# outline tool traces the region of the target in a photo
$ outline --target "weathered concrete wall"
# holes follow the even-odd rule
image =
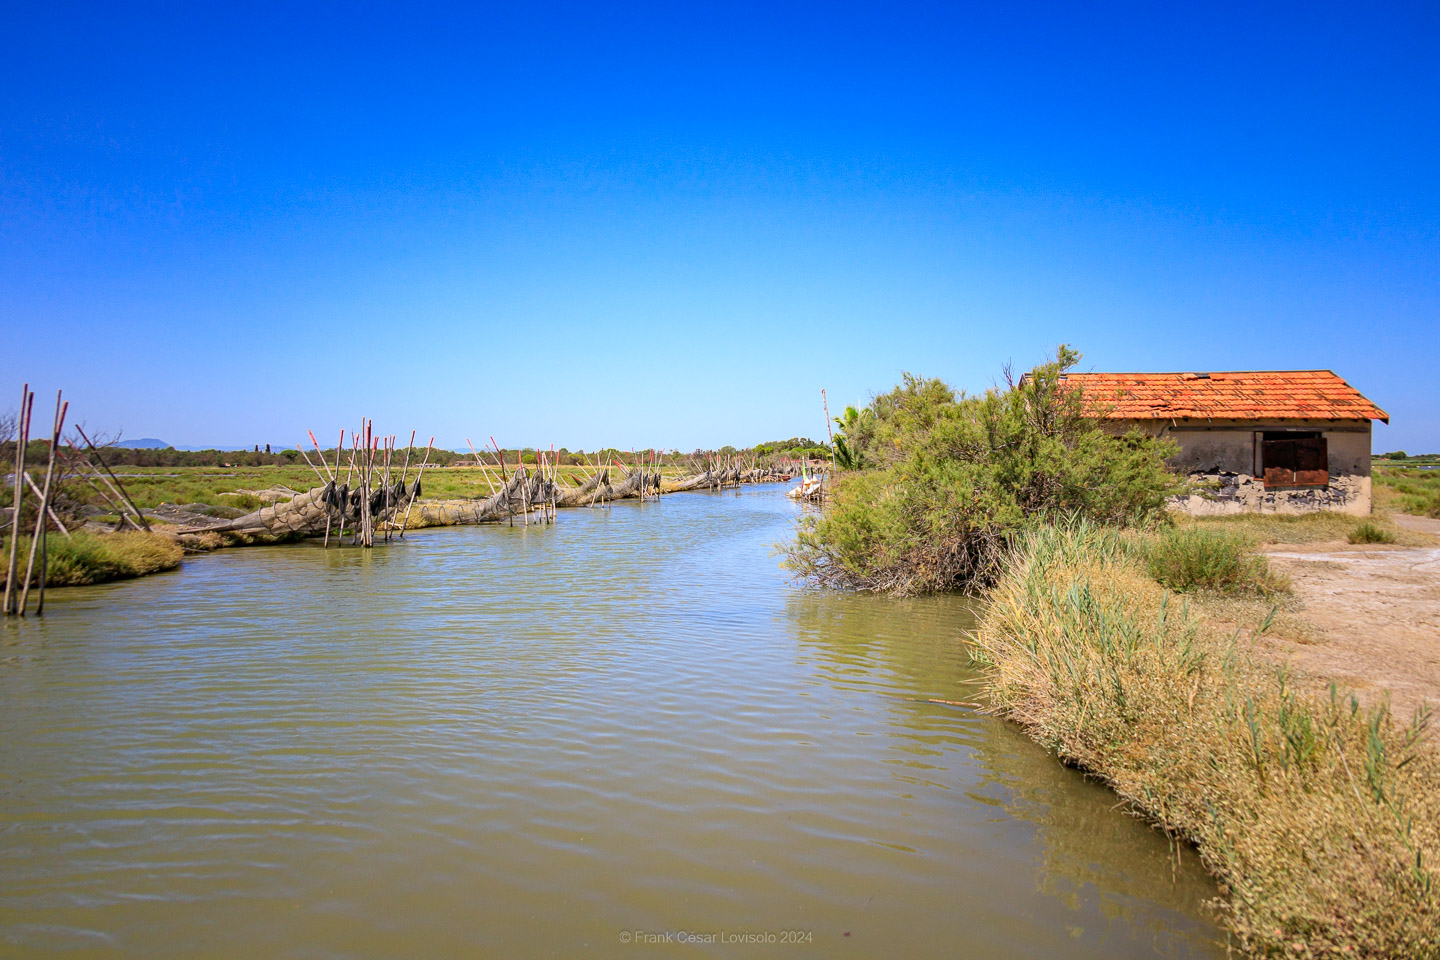
[[[1288,420],[1260,421],[1166,421],[1115,421],[1110,428],[1121,432],[1132,428],[1173,439],[1180,447],[1171,464],[1190,477],[1192,494],[1176,498],[1173,505],[1194,515],[1221,515],[1247,512],[1298,513],[1326,510],[1366,516],[1371,512],[1371,425],[1369,421],[1351,422]],[[1323,489],[1265,490],[1262,464],[1256,446],[1258,433],[1266,431],[1317,430],[1327,441],[1329,484]]]

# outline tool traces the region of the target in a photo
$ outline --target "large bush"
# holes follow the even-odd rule
[[[823,515],[806,519],[788,551],[788,564],[802,576],[824,585],[905,593],[982,585],[993,579],[1005,541],[1018,530],[1049,519],[1078,516],[1113,525],[1141,524],[1162,515],[1166,499],[1182,486],[1164,462],[1175,450],[1172,442],[1136,434],[1107,433],[1076,391],[1065,387],[1061,374],[1079,361],[1079,354],[1062,346],[1056,361],[1037,367],[1020,380],[976,396],[957,395],[941,381],[906,375],[903,385],[874,401],[864,435],[852,437],[869,469],[840,475]]]

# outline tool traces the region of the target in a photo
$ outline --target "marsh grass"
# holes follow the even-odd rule
[[[1367,520],[1358,525],[1351,530],[1347,539],[1351,544],[1395,543],[1398,538],[1393,528],[1374,521]]]
[[[1377,500],[1384,507],[1419,516],[1440,517],[1440,470],[1396,467],[1389,467],[1375,470],[1374,477]]]
[[[1397,528],[1386,512],[1379,512],[1369,517],[1330,512],[1317,512],[1290,515],[1249,513],[1228,516],[1193,518],[1180,514],[1171,514],[1172,524],[1178,528],[1196,528],[1235,533],[1244,536],[1254,545],[1288,545],[1349,542],[1353,530],[1368,523],[1388,529],[1396,536],[1394,542],[1404,546],[1433,546],[1433,536]]]
[[[1187,601],[1149,578],[1143,543],[1084,522],[1030,530],[1020,537],[991,596],[976,639],[976,658],[988,667],[993,709],[1021,724],[1038,741],[1106,782],[1156,824],[1193,842],[1225,892],[1221,916],[1243,949],[1253,955],[1386,958],[1435,956],[1440,947],[1440,915],[1430,866],[1440,854],[1440,763],[1425,736],[1429,714],[1398,723],[1385,707],[1362,709],[1355,698],[1332,687],[1323,694],[1300,687],[1287,671],[1253,652],[1253,644],[1274,622],[1271,614],[1250,630],[1217,631]]]
[[[164,536],[136,531],[109,534],[75,533],[69,537],[52,533],[47,538],[48,565],[47,586],[56,587],[92,584],[137,577],[174,568],[180,564],[184,552],[175,542]],[[21,555],[25,556],[29,549],[29,538],[20,538]],[[5,581],[4,570],[0,568],[0,585]],[[38,582],[38,570],[31,584]],[[23,566],[20,575],[23,579]]]
[[[1249,538],[1238,532],[1193,526],[1164,530],[1144,540],[1145,559],[1150,577],[1165,587],[1183,593],[1202,589],[1224,594],[1252,594],[1267,596],[1288,591],[1288,581],[1271,571],[1268,559],[1253,552]]]
[[[1249,513],[1236,515],[1193,519],[1184,516],[1175,518],[1177,527],[1190,527],[1241,534],[1254,543],[1297,544],[1345,540],[1353,528],[1363,522],[1361,518],[1334,512],[1316,512],[1292,515]]]

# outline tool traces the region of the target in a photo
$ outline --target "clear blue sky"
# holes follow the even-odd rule
[[[136,7],[6,3],[0,33],[0,410],[25,379],[47,391],[63,385],[85,423],[181,444],[291,442],[374,417],[378,428],[456,446],[492,433],[505,445],[695,447],[825,433],[818,389],[828,387],[832,409],[890,387],[906,369],[980,390],[1010,361],[1025,368],[1068,341],[1098,370],[1333,368],[1393,414],[1376,447],[1440,450],[1435,371],[1440,341],[1440,6],[1194,5],[919,6],[535,5],[244,10],[208,4]]]

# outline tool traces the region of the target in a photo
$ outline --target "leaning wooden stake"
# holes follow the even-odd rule
[[[417,484],[423,478],[423,474],[425,467],[428,463],[428,458],[432,449],[434,437],[432,436],[428,444],[424,460],[417,471]],[[412,494],[408,499],[405,518],[402,524],[400,537],[403,539],[405,530],[408,526],[408,520],[416,497]]]
[[[396,438],[393,434],[386,442],[384,461],[384,516],[385,520],[384,539],[387,543],[390,539],[391,527],[389,520],[392,510],[391,470]]]
[[[35,532],[32,538],[25,576],[22,582],[18,613],[23,617],[26,611],[31,580],[34,573],[37,548],[39,543],[41,561],[36,615],[43,614],[44,591],[48,564],[46,519],[53,482],[56,453],[69,402],[62,403],[61,391],[57,391],[57,406],[53,424],[50,447],[44,483],[40,497]]]
[[[470,439],[467,436],[467,446],[469,446],[475,459],[476,465],[480,467],[490,493],[493,496],[496,491],[494,485],[491,480],[488,470],[479,456]]]
[[[53,507],[47,506],[47,512],[51,520],[65,536],[70,537],[70,532],[63,522],[56,514]],[[27,474],[25,479],[28,487],[37,497],[41,497],[41,490]]]
[[[139,523],[146,532],[151,532],[148,522],[139,509],[124,490],[123,486],[105,462],[98,449],[82,429],[77,425],[76,430],[91,450],[104,475],[108,477],[112,487],[120,498],[130,507]]]
[[[822,387],[822,403],[824,410],[827,428],[830,443],[832,466],[832,474],[836,469],[835,451],[832,424],[831,418],[828,412],[828,400],[826,396],[826,391]]]
[[[11,538],[3,603],[3,614],[10,614],[13,610],[18,570],[18,553],[21,509],[23,502],[25,466],[25,451],[28,443],[29,423],[29,412],[33,405],[33,394],[26,383],[22,388],[22,399],[17,419],[17,443],[15,459],[14,493],[12,499],[12,512],[10,526]]]

